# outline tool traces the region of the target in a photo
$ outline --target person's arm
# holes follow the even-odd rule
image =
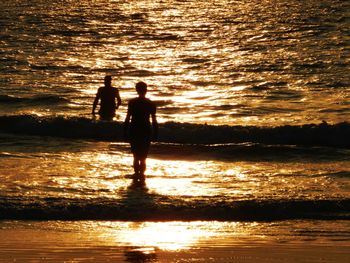
[[[92,114],[95,115],[95,110],[98,104],[99,98],[100,100],[100,95],[98,91],[96,95],[93,103]]]
[[[120,96],[119,91],[120,90],[116,89],[116,93],[117,103],[117,108],[116,106],[117,110],[122,103],[121,97]]]
[[[130,105],[129,103],[127,113],[123,126],[123,134],[124,140],[128,141],[129,140],[128,136],[129,130],[129,125],[131,116],[130,109]]]
[[[156,112],[155,112],[151,114],[152,123],[153,133],[153,141],[156,141],[158,138],[158,123],[156,117]]]

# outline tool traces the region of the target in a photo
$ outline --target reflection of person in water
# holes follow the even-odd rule
[[[153,249],[149,251],[149,248],[145,248],[147,249],[146,252],[142,251],[142,249],[146,249],[141,247],[139,248],[132,248],[126,251],[125,252],[126,260],[127,262],[136,263],[145,263],[158,262],[157,258],[157,254],[155,252],[156,249]]]
[[[151,140],[156,140],[158,133],[158,126],[156,118],[156,105],[152,101],[145,97],[147,92],[147,84],[143,82],[138,82],[136,85],[136,90],[139,96],[129,101],[127,115],[124,124],[124,136],[130,143],[134,159],[133,164],[135,174],[134,175],[136,180],[144,180],[145,178],[146,162]],[[152,121],[152,127],[150,121],[150,117]]]
[[[94,101],[93,104],[92,114],[95,115],[95,110],[98,104],[98,103],[100,99],[100,108],[98,112],[98,115],[99,113],[101,119],[106,120],[112,120],[115,115],[115,112],[117,108],[121,105],[121,100],[118,89],[114,87],[113,88],[111,84],[112,82],[112,77],[110,76],[105,76],[104,81],[104,86],[99,88]],[[116,102],[116,98],[117,100],[117,105]]]

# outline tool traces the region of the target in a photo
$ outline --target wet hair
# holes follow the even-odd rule
[[[139,81],[136,85],[136,90],[138,94],[146,94],[147,90],[147,85],[146,83],[141,81],[140,83]]]

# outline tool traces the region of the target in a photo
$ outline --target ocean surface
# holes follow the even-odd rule
[[[0,220],[115,220],[124,222],[167,221],[277,222],[288,219],[288,227],[293,228],[293,220],[305,220],[305,229],[314,220],[323,220],[327,232],[335,221],[338,229],[342,229],[343,241],[350,239],[350,2],[338,0],[310,0],[174,1],[170,0],[156,1],[141,0],[135,1],[1,0],[0,8]],[[129,145],[122,140],[122,127],[128,100],[136,96],[134,86],[140,79],[149,85],[148,97],[157,102],[157,114],[160,125],[159,140],[152,145],[146,172],[146,186],[134,185],[129,176],[133,171]],[[101,121],[91,115],[92,103],[98,87],[102,86],[104,75],[113,75],[113,85],[119,88],[123,103],[113,121]]]

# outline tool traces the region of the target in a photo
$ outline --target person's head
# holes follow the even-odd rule
[[[104,82],[105,86],[109,86],[107,87],[111,86],[112,78],[112,76],[108,75],[106,77],[105,75]]]
[[[141,97],[145,97],[145,96],[147,92],[147,84],[144,82],[138,82],[136,85],[136,90],[139,96]]]

